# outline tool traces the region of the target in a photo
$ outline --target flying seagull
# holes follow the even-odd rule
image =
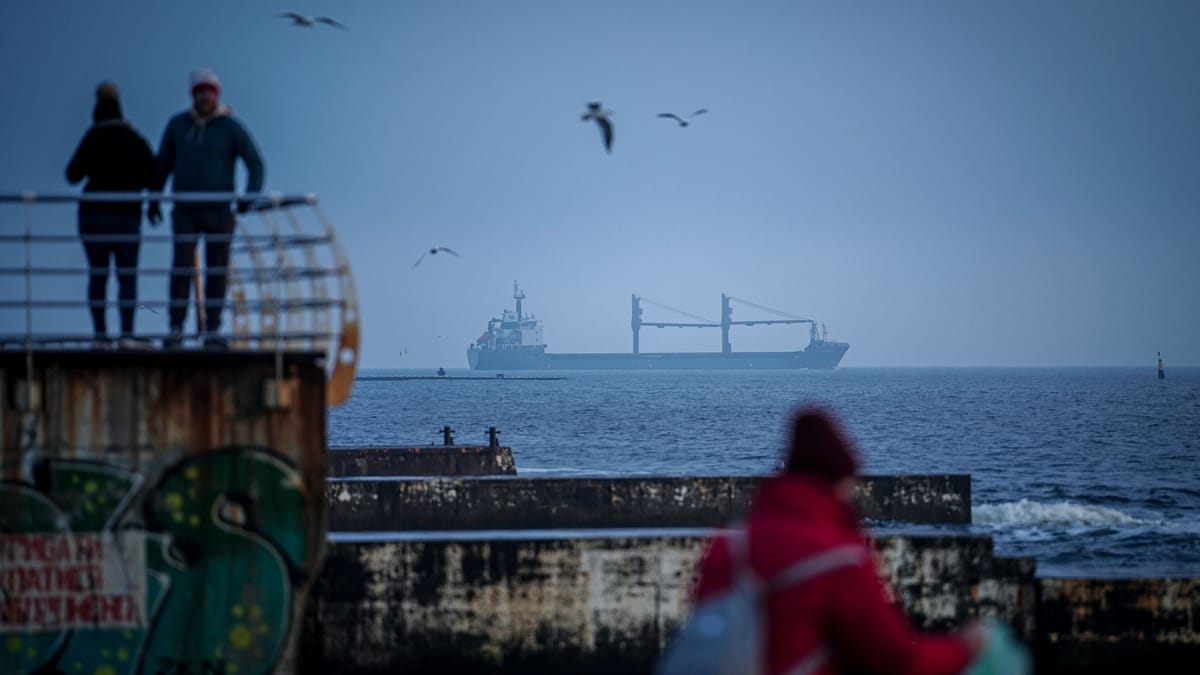
[[[323,16],[308,16],[294,12],[282,12],[276,15],[279,18],[286,18],[291,19],[294,26],[311,27],[316,23],[323,23],[344,30],[348,30],[347,27],[331,17]]]
[[[601,102],[590,102],[587,104],[588,110],[580,117],[584,121],[595,120],[601,129],[606,152],[611,153],[611,148],[613,137],[613,130],[612,123],[609,117],[615,114],[611,111],[603,109]]]
[[[414,269],[420,264],[426,255],[435,255],[441,252],[448,253],[456,257],[461,257],[458,253],[448,247],[438,246],[430,249],[426,252],[423,252],[414,265],[413,264]]]
[[[708,112],[708,110],[702,108],[690,114],[687,119],[682,118],[675,114],[671,113],[659,113],[656,117],[672,119],[678,122],[681,127],[687,127],[689,123],[687,120],[697,116]]]

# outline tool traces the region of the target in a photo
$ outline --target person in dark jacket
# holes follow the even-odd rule
[[[88,299],[97,346],[109,344],[106,323],[106,289],[111,259],[117,268],[121,341],[123,346],[132,346],[137,295],[137,276],[142,208],[141,201],[117,202],[80,201],[78,216],[79,230],[89,268]],[[122,118],[118,88],[110,81],[98,86],[93,114],[93,124],[84,136],[66,168],[66,178],[73,185],[87,178],[83,192],[139,192],[145,189],[155,189],[159,183],[157,162],[146,140]],[[152,225],[159,221],[152,217]]]
[[[197,241],[202,234],[205,240],[205,262],[207,266],[203,315],[206,347],[222,348],[228,344],[219,334],[224,304],[231,239],[236,224],[227,202],[194,202],[178,201],[179,194],[189,192],[233,192],[236,161],[240,158],[248,170],[247,193],[261,192],[264,176],[264,165],[256,145],[244,126],[232,116],[232,111],[220,103],[221,83],[213,71],[202,69],[194,72],[191,79],[192,108],[172,117],[165,128],[157,157],[164,179],[172,175],[172,189],[177,198],[172,214],[174,249],[169,293],[171,300],[169,319],[170,336],[163,345],[170,349],[181,344]],[[249,207],[249,201],[238,200],[238,211],[243,214]]]
[[[805,561],[806,576],[766,596],[767,641],[763,671],[766,675],[793,672],[816,674],[857,672],[937,675],[962,673],[984,646],[987,634],[977,622],[957,635],[917,635],[899,610],[889,601],[851,503],[860,464],[856,452],[830,412],[819,408],[804,408],[793,416],[789,452],[781,474],[767,479],[758,489],[746,522],[748,537],[746,560],[757,579],[766,580]],[[731,588],[735,569],[727,536],[712,540],[700,563],[695,596],[697,603]]]

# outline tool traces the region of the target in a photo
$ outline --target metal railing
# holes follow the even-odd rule
[[[328,371],[327,401],[341,404],[349,395],[359,354],[360,318],[352,272],[333,225],[319,207],[315,195],[203,193],[76,193],[0,193],[0,350],[91,349],[205,348],[227,345],[231,350],[275,352],[281,365],[283,352],[324,352]],[[74,205],[150,201],[180,204],[242,205],[228,240],[230,254],[227,266],[207,268],[201,264],[204,237],[220,242],[222,235],[171,234],[172,217],[168,211],[158,229],[141,227],[142,234],[80,233]],[[82,242],[94,243],[138,242],[138,267],[90,269]],[[111,329],[99,336],[94,332],[89,311],[99,307],[111,327],[119,312],[132,306],[137,324],[157,326],[125,335]],[[219,301],[222,331],[205,330],[205,284],[223,274],[227,281],[225,297]],[[118,299],[118,276],[134,274],[139,292],[133,301]],[[187,269],[171,267],[176,245],[193,245],[193,262]],[[103,274],[107,293],[102,301],[88,300],[88,279]],[[183,299],[169,297],[168,282],[186,276],[188,292]],[[171,309],[184,310],[184,333],[178,336],[168,328]]]

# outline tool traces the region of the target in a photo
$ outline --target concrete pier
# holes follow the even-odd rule
[[[391,672],[554,673],[645,673],[687,613],[694,569],[702,551],[704,530],[666,530],[469,532],[374,535],[334,534],[303,626],[303,662],[306,672],[386,673]],[[990,538],[909,536],[884,533],[872,539],[881,570],[896,597],[920,627],[938,629],[957,625],[970,616],[993,613],[1014,625],[1020,634],[1031,638],[1035,612],[1032,560],[995,560]]]
[[[516,475],[516,469],[510,446],[495,446],[432,445],[426,446],[390,447],[330,448],[328,452],[329,476],[336,478],[362,476],[479,476]]]
[[[327,485],[331,531],[450,530],[556,528],[717,527],[741,516],[762,478],[743,475],[739,477],[665,477],[560,479],[550,478],[412,479],[330,480]],[[856,504],[862,516],[877,521],[962,524],[970,523],[970,478],[966,475],[863,476],[856,495]]]
[[[1037,615],[1037,651],[1040,670],[1058,673],[1130,673],[1195,672],[1200,659],[1200,578],[1124,579],[1045,578],[1038,581],[1040,596]],[[1052,671],[1040,667],[1053,665]]]

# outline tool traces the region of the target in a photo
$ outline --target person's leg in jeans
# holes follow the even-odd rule
[[[87,295],[92,322],[96,339],[101,340],[106,339],[106,309],[105,304],[107,279],[109,271],[110,243],[106,239],[104,216],[100,214],[82,213],[79,216],[79,231],[89,269]]]
[[[219,333],[223,312],[228,272],[226,268],[229,263],[231,242],[235,221],[231,211],[214,212],[205,222],[205,263],[207,271],[205,287],[205,330],[208,335],[214,336]]]
[[[117,216],[125,221],[113,230],[122,234],[122,240],[113,244],[113,253],[118,270],[119,300],[121,330],[122,338],[132,338],[134,331],[134,321],[137,298],[137,269],[140,244],[140,231],[141,217],[137,216]]]
[[[172,266],[169,287],[170,306],[169,310],[170,346],[178,346],[187,312],[198,232],[195,213],[177,206],[172,212],[173,244]]]

